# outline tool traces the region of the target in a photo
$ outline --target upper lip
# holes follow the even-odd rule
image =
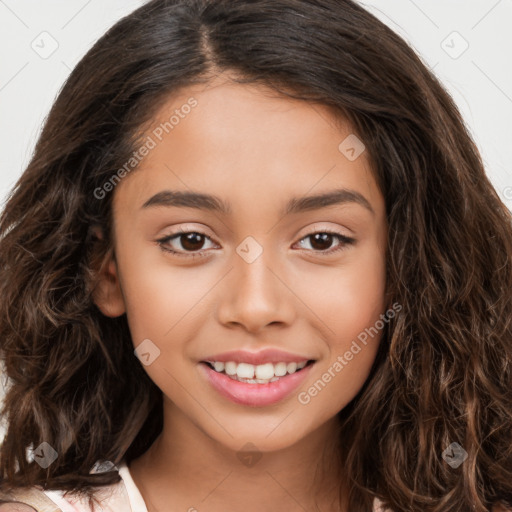
[[[236,363],[246,363],[255,365],[259,365],[267,363],[271,363],[275,364],[281,362],[297,362],[308,361],[312,358],[310,358],[276,349],[269,349],[271,348],[253,352],[242,350],[237,350],[220,353],[203,359],[203,362],[209,361],[214,362],[227,362],[232,361]]]

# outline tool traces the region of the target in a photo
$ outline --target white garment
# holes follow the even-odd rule
[[[123,480],[127,493],[128,493],[129,503],[132,512],[148,512],[146,505],[140,492],[133,480],[131,474],[127,465],[124,459],[120,464],[119,469],[119,473]]]
[[[101,508],[97,506],[93,507],[95,512],[148,512],[146,505],[139,490],[135,484],[124,458],[118,466],[121,481],[110,486],[100,487],[97,496],[98,501],[101,501]],[[51,500],[64,512],[93,512],[89,506],[87,498],[78,499],[77,495],[69,494],[64,497],[64,491],[60,490],[44,490],[47,497]]]

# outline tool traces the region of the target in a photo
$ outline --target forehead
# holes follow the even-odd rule
[[[258,200],[265,203],[273,198],[283,203],[285,196],[297,197],[332,189],[347,188],[360,193],[371,203],[379,202],[379,193],[364,150],[356,160],[351,160],[343,153],[345,142],[355,136],[349,123],[335,114],[326,106],[283,96],[265,86],[218,80],[207,85],[199,84],[184,88],[161,104],[150,125],[146,129],[142,140],[151,140],[151,148],[138,164],[135,172],[123,179],[116,189],[116,201],[128,200],[141,206],[153,195],[164,189],[215,192],[217,196],[233,197],[234,201],[246,205]],[[228,210],[232,207],[232,201],[228,200]]]

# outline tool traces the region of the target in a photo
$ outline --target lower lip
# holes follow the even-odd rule
[[[293,392],[305,379],[308,375],[314,363],[307,365],[301,370],[293,374],[288,374],[276,381],[263,384],[253,384],[241,382],[233,379],[222,373],[217,372],[205,363],[200,363],[199,365],[210,383],[221,395],[238,404],[256,407],[271,405],[280,401]]]

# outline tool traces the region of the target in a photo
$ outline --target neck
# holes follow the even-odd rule
[[[337,464],[338,420],[333,418],[295,444],[278,450],[261,452],[257,447],[241,440],[240,445],[244,450],[229,449],[208,435],[173,406],[164,409],[164,424],[162,432],[146,452],[130,463],[130,472],[148,507],[148,512],[168,512],[170,504],[176,510],[201,510],[231,512],[237,511],[254,512],[264,510],[270,512],[315,510],[322,512],[335,512],[339,510],[337,502],[342,472]]]

